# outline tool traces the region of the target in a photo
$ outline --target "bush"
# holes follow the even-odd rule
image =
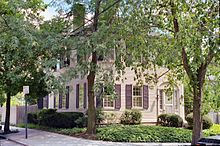
[[[136,110],[129,110],[131,111],[126,111],[121,115],[120,119],[120,123],[122,124],[129,125],[140,124],[141,122],[142,115],[140,111]]]
[[[28,115],[27,119],[28,117],[28,123],[37,124],[38,124],[38,113],[36,112],[34,113],[28,113],[27,117]]]
[[[101,124],[105,119],[105,116],[102,108],[97,108],[96,111],[96,122],[97,124]]]
[[[170,127],[182,127],[183,125],[183,120],[179,115],[173,114],[162,114],[158,116],[157,121],[157,125],[165,126]]]
[[[56,112],[56,109],[44,109],[40,111],[38,115],[38,124],[44,126],[58,128],[66,128],[81,127],[85,127],[85,117],[83,113],[75,112],[64,112],[60,113]]]
[[[214,124],[209,128],[211,129],[207,129],[203,131],[204,135],[208,137],[209,136],[211,136],[220,135],[220,124]]]
[[[97,138],[100,140],[118,142],[180,142],[182,143],[191,142],[192,133],[191,130],[178,128],[170,127],[153,126],[133,125],[111,125],[113,126],[108,126],[100,128],[98,128],[97,133]]]
[[[170,128],[171,127],[182,127],[183,125],[183,120],[180,116],[175,114],[172,114],[168,116],[169,118],[168,119]]]
[[[86,119],[84,114],[80,112],[63,112],[61,113],[65,115],[69,117],[67,118],[70,118],[72,122],[71,127],[76,127],[81,128],[86,126]]]
[[[169,125],[167,123],[167,116],[169,115],[165,114],[162,114],[158,116],[157,119],[157,125],[165,126]]]
[[[204,129],[209,129],[213,124],[212,120],[206,115],[204,116],[202,116],[203,128]],[[193,128],[193,113],[191,113],[186,116],[186,120],[188,124],[188,128],[191,129]]]

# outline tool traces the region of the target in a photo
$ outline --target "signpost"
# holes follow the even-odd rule
[[[25,138],[27,139],[28,136],[27,131],[27,100],[26,95],[29,94],[29,86],[23,86],[23,93],[25,97]]]

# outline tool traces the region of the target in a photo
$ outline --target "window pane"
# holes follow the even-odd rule
[[[133,100],[133,105],[136,107],[142,107],[142,97],[134,97]]]
[[[103,97],[103,103],[104,107],[114,107],[114,100],[109,98],[107,95],[104,99]]]
[[[65,110],[66,106],[66,96],[63,95],[62,98],[62,108],[64,108]]]
[[[165,103],[168,104],[172,104],[172,98],[173,100],[172,96],[173,95],[167,94],[165,92]]]
[[[84,89],[83,84],[80,84],[79,87],[79,108],[83,108],[84,100]]]
[[[160,105],[160,109],[163,109],[163,90],[159,90],[159,97],[160,95],[159,99],[160,101],[159,100]]]
[[[137,86],[134,86],[133,89],[133,96],[142,96],[141,92],[142,94],[141,90],[141,87]]]

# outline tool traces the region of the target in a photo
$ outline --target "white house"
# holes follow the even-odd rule
[[[157,85],[144,83],[142,86],[138,86],[136,81],[134,80],[135,74],[130,68],[126,68],[125,73],[122,77],[127,79],[123,81],[115,81],[115,90],[118,96],[118,98],[114,100],[110,100],[107,95],[102,99],[96,98],[96,106],[101,106],[106,113],[114,113],[118,118],[126,110],[133,109],[137,109],[141,111],[142,115],[142,123],[154,124],[157,120],[157,116],[163,113],[174,113],[180,115],[184,120],[184,97],[183,99],[184,91],[183,85],[180,81],[178,84],[173,90],[172,96],[167,96],[165,90],[168,83],[167,76],[165,75],[159,78]],[[55,108],[59,111],[66,112],[86,112],[88,104],[87,89],[87,82],[86,78],[75,78],[70,81],[66,86],[67,92],[65,96],[55,95],[52,93],[45,97],[43,99],[40,103],[40,107]],[[65,68],[61,68],[64,66],[73,66],[77,63],[74,53],[71,57],[71,60],[66,58],[57,65],[57,70],[56,75],[64,72]],[[157,71],[157,74],[160,75],[168,70],[160,67]],[[99,63],[103,63],[100,60]],[[149,73],[152,71],[148,71]]]

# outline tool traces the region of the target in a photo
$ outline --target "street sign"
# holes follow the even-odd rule
[[[23,86],[23,94],[26,94],[24,95],[29,94],[29,86]]]

